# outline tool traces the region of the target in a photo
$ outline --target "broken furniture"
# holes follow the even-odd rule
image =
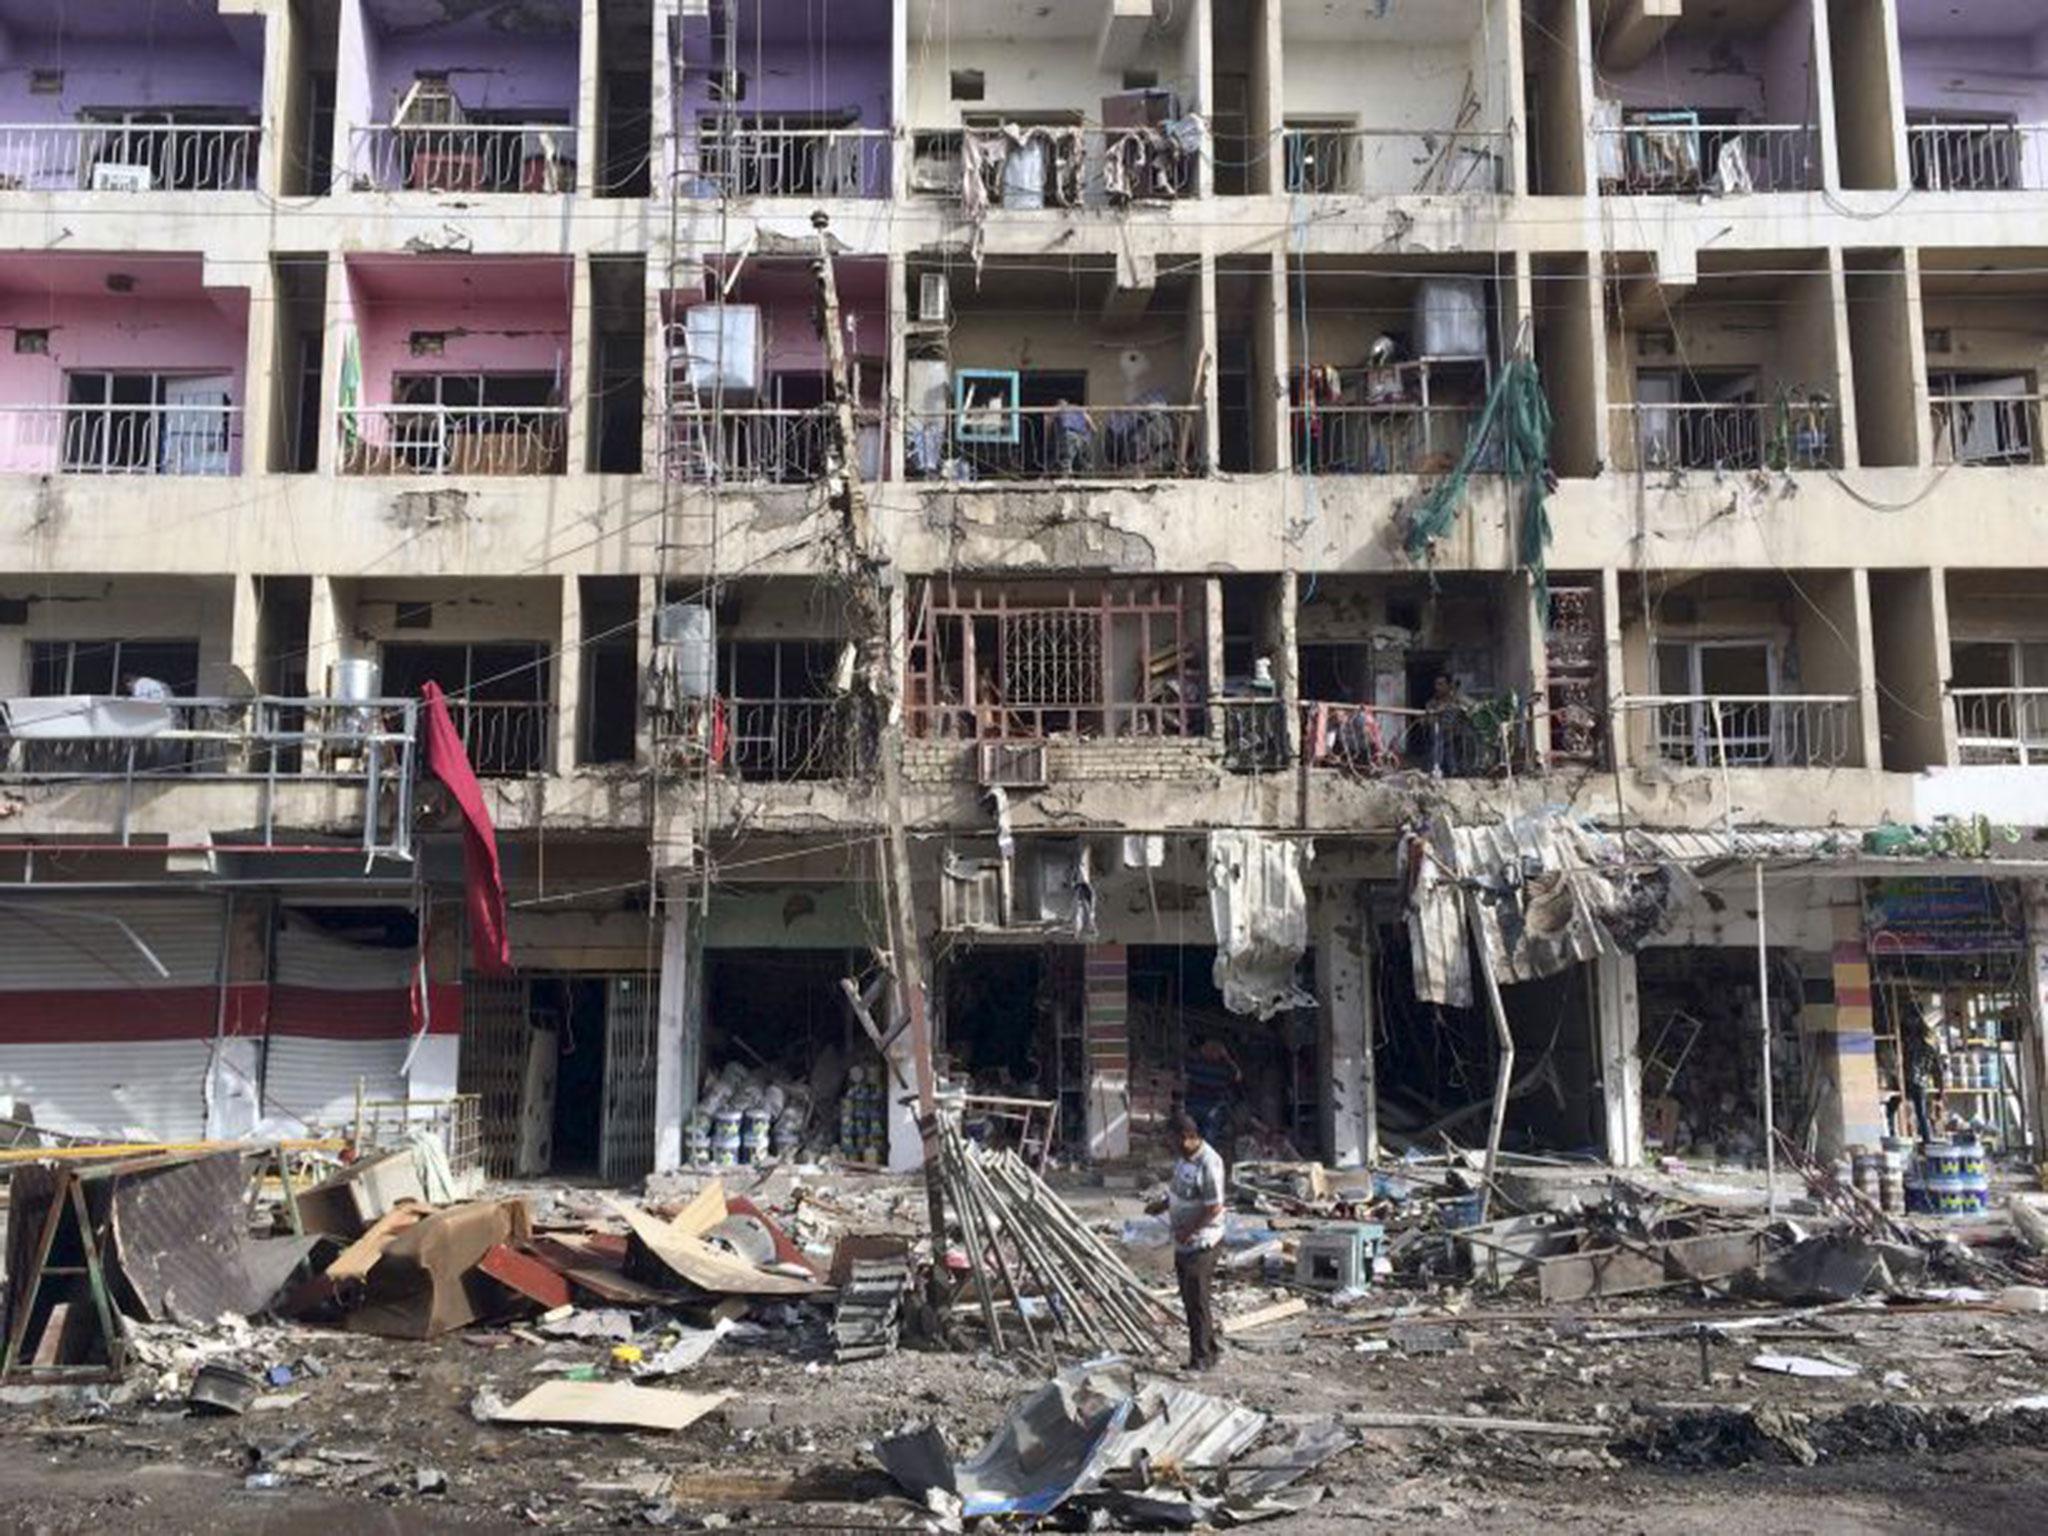
[[[1314,1289],[1339,1292],[1365,1289],[1371,1282],[1373,1261],[1380,1253],[1384,1238],[1384,1227],[1374,1223],[1337,1223],[1300,1235],[1296,1245],[1296,1284]]]

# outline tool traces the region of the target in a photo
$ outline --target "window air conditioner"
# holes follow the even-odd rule
[[[949,280],[945,273],[925,273],[920,276],[918,311],[917,317],[920,323],[939,325],[947,323],[950,312]]]
[[[1017,742],[996,741],[979,743],[978,752],[978,780],[983,787],[1022,788],[1044,787],[1049,783],[1046,750],[1044,742]]]

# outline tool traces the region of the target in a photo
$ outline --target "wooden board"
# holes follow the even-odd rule
[[[1246,1332],[1301,1315],[1308,1310],[1308,1301],[1296,1296],[1244,1314],[1221,1320],[1221,1332],[1227,1336]]]
[[[633,1235],[659,1264],[696,1287],[721,1295],[811,1295],[821,1288],[813,1281],[769,1272],[715,1249],[680,1228],[663,1223],[637,1207],[614,1198],[608,1203],[626,1222]]]
[[[640,1387],[621,1382],[557,1380],[546,1382],[494,1416],[493,1422],[633,1429],[669,1432],[684,1429],[723,1405],[730,1393],[698,1394]]]

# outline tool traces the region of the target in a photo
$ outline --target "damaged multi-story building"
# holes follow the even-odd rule
[[[917,1058],[1071,1160],[1128,1156],[1187,1102],[1232,1103],[1239,1147],[1351,1163],[1487,1139],[1500,1083],[1505,1147],[1600,1160],[1763,1158],[1768,1126],[1829,1157],[1887,1134],[1926,1029],[1947,1052],[1947,1109],[2016,1153],[2048,1142],[2048,543],[2042,371],[2048,364],[2048,20],[2033,0],[102,0],[0,0],[0,1111],[49,1135],[182,1141],[346,1124],[360,1101],[475,1099],[493,1172],[638,1174],[724,1156],[736,1068],[776,1084],[777,1145],[915,1165]],[[465,935],[463,830],[424,760],[424,685],[443,690],[498,835],[512,967],[479,969]]]

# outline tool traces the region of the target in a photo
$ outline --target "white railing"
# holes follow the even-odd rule
[[[1109,407],[995,407],[913,416],[908,424],[908,466],[912,478],[963,480],[1078,480],[1108,478],[1176,478],[1202,474],[1205,451],[1202,407],[1159,404]]]
[[[455,696],[448,701],[450,713],[474,771],[481,777],[521,777],[551,772],[556,748],[556,709],[545,701],[481,700]]]
[[[678,135],[676,175],[680,195],[713,198],[723,193],[733,197],[886,198],[891,195],[891,135],[887,130],[854,128],[808,129],[749,127],[743,123],[729,136],[705,133]]]
[[[861,716],[850,698],[740,699],[723,697],[689,701],[661,721],[678,761],[687,768],[723,772],[749,782],[825,781],[860,777],[873,763],[873,744],[861,727]]]
[[[1681,123],[1639,123],[1597,127],[1594,134],[1599,183],[1603,192],[1636,195],[1676,195],[1722,193],[1811,191],[1820,187],[1821,164],[1818,132],[1810,125],[1780,124],[1697,126]]]
[[[970,164],[988,205],[1026,211],[1065,207],[1112,207],[1136,201],[1181,201],[1197,195],[1199,154],[1157,129],[1089,129],[1047,130],[1023,150],[1007,146],[1000,155],[980,153],[1008,139],[1001,130],[930,129],[912,132],[912,194],[957,201],[968,193],[970,139],[979,147]]]
[[[413,191],[440,193],[556,193],[573,191],[576,179],[577,129],[561,123],[469,124],[428,126],[376,125],[352,129],[350,174],[358,190]]]
[[[2030,394],[2005,395],[1938,395],[1930,398],[1936,463],[1961,465],[2024,465],[2040,463],[2040,431],[2042,396]]]
[[[701,405],[693,409],[672,411],[669,420],[666,461],[669,479],[691,483],[772,484],[810,484],[824,477],[838,431],[833,407],[713,410]],[[873,411],[855,413],[863,479],[879,479],[879,416]]]
[[[1833,403],[1819,398],[1780,402],[1624,404],[1614,406],[1617,446],[1624,454],[1632,446],[1634,458],[1626,467],[1654,470],[1820,469],[1834,463]]]
[[[0,473],[37,474],[231,475],[239,471],[242,409],[237,405],[180,404],[131,406],[127,404],[0,406]]]
[[[1948,693],[1954,709],[1959,761],[1965,765],[2036,765],[2048,763],[2048,687],[2012,687],[2008,688],[1951,688]]]
[[[1399,402],[1380,405],[1292,406],[1291,410],[1294,470],[1303,474],[1388,474],[1444,472],[1454,467],[1479,416],[1476,406],[1427,406]]]
[[[2008,191],[2048,189],[2048,123],[1998,124],[1957,122],[1910,124],[1907,130],[1912,187],[1927,191]]]
[[[1283,129],[1281,139],[1284,161],[1283,191],[1293,195],[1504,192],[1512,138],[1504,132],[1442,129],[1345,127]]]
[[[340,471],[349,475],[521,476],[561,474],[565,469],[567,413],[563,407],[459,407],[424,405],[357,407],[340,413]]]
[[[124,192],[243,190],[255,186],[262,129],[255,124],[208,124],[131,126],[87,123],[0,124],[0,191],[49,191],[94,190]]]
[[[1788,767],[1836,768],[1856,765],[1860,755],[1857,700],[1850,695],[1632,695],[1616,701],[1627,727],[1630,761],[1640,763],[1655,761],[1705,768]]]

